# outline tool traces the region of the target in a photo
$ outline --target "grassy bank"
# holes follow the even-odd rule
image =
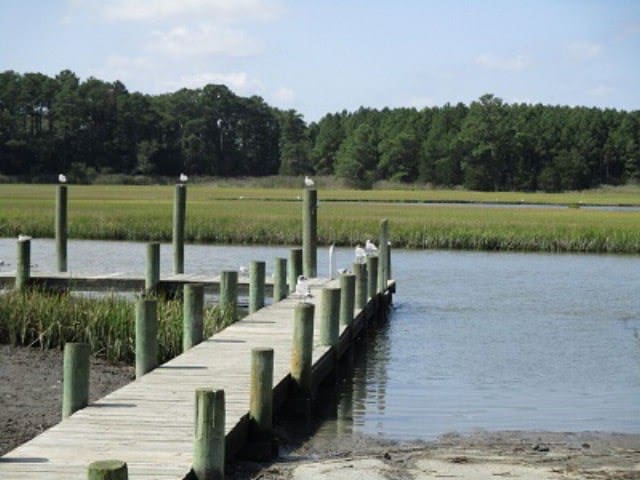
[[[121,297],[111,296],[100,298],[91,298],[49,293],[38,290],[29,290],[24,293],[13,291],[0,295],[0,343],[25,346],[38,346],[42,348],[62,348],[65,342],[85,342],[90,344],[93,354],[113,362],[124,362],[132,365],[135,360],[135,303]],[[159,300],[158,305],[158,323],[159,361],[164,362],[182,352],[182,302]],[[217,307],[205,308],[204,330],[207,337],[224,327],[225,322]]]
[[[636,186],[560,194],[537,194],[424,190],[319,190],[319,240],[324,244],[352,245],[377,236],[379,219],[390,219],[394,247],[505,250],[640,253],[640,211],[601,211],[578,207],[582,205],[640,205],[640,190]],[[300,189],[225,187],[198,184],[189,187],[186,238],[191,242],[274,244],[299,244],[301,240]],[[69,192],[69,233],[72,238],[170,241],[173,192],[172,186],[71,186]],[[13,237],[22,232],[37,237],[53,237],[54,185],[0,185],[0,237]],[[538,208],[500,208],[459,203],[441,205],[428,202],[459,202],[538,203]],[[560,208],[547,208],[546,204],[565,205]]]

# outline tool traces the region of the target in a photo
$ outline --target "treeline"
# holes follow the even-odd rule
[[[201,89],[183,89],[173,93],[153,96],[130,91],[120,82],[106,82],[93,78],[82,81],[72,72],[65,69],[53,78],[39,73],[20,74],[9,70],[0,74],[0,175],[42,178],[66,171],[76,182],[86,180],[97,174],[156,175],[172,176],[184,171],[190,175],[245,176],[320,174],[340,176],[357,186],[368,187],[380,180],[419,182],[481,190],[558,190],[575,189],[640,180],[640,112],[505,103],[489,94],[468,105],[460,104],[422,109],[368,109],[330,114],[308,126],[297,111],[275,109],[256,96],[240,98],[223,85],[208,85]]]

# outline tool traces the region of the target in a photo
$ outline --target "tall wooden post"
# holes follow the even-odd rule
[[[352,274],[342,274],[340,277],[340,289],[341,293],[340,304],[340,326],[346,326],[351,324],[354,316],[355,294],[356,277]]]
[[[264,307],[265,303],[265,270],[266,266],[264,261],[252,261],[250,264],[249,309],[249,313],[253,313]]]
[[[197,480],[224,480],[225,452],[225,399],[224,390],[203,389],[196,389],[195,396],[195,428],[193,458],[193,470]]]
[[[204,284],[185,284],[183,292],[183,352],[202,342],[203,338],[203,323],[204,301]]]
[[[317,190],[312,188],[304,189],[303,206],[303,275],[309,278],[317,277]]]
[[[136,378],[140,377],[157,366],[158,362],[157,318],[157,301],[153,299],[141,298],[136,305]]]
[[[67,272],[67,240],[68,236],[67,229],[67,185],[58,185],[56,195],[55,232],[55,237],[57,261],[57,267],[59,272]]]
[[[299,395],[310,398],[312,385],[312,360],[313,344],[314,316],[315,306],[310,303],[298,303],[295,308],[294,313],[294,326],[291,363],[291,376],[296,386]]]
[[[87,406],[89,401],[90,352],[90,346],[85,343],[65,343],[64,348],[63,373],[63,390],[62,417],[66,418],[78,410]]]
[[[287,259],[279,257],[275,259],[275,263],[273,283],[273,299],[274,303],[280,301],[288,295],[287,276]]]
[[[302,274],[302,257],[303,257],[301,248],[294,248],[290,250],[288,266],[288,276],[289,292],[291,293],[295,292],[298,277]]]
[[[367,294],[369,298],[375,296],[377,292],[377,282],[378,264],[379,260],[378,257],[372,256],[367,257],[367,271],[368,275],[367,290]]]
[[[90,464],[88,468],[88,472],[87,476],[88,480],[128,480],[128,470],[127,465],[125,462],[117,460],[100,460]]]
[[[158,284],[160,280],[160,243],[156,242],[147,243],[146,256],[145,295],[156,295]]]
[[[238,290],[238,271],[223,271],[221,275],[220,286],[220,297],[219,306],[222,315],[226,322],[231,323],[235,322],[237,318]]]
[[[334,347],[338,344],[339,332],[340,297],[341,293],[340,288],[329,287],[321,289],[320,326],[320,344]]]
[[[19,236],[17,243],[17,258],[16,267],[15,288],[20,291],[24,290],[27,286],[30,278],[30,268],[31,256],[30,254],[31,250],[30,245],[31,237],[20,238]]]
[[[389,248],[388,244],[389,240],[388,225],[388,219],[383,219],[380,223],[379,250],[378,273],[378,285],[377,292],[384,292],[387,288],[388,281],[390,277],[388,272],[389,264],[388,256],[389,254]]]
[[[364,309],[367,303],[368,283],[367,266],[363,263],[353,263],[353,270],[355,277],[355,308],[358,310]]]
[[[180,274],[184,273],[184,251],[185,231],[186,209],[186,185],[182,184],[177,184],[175,188],[175,193],[173,211],[173,237],[174,259],[174,274]]]

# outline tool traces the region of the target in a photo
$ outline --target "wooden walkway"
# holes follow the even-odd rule
[[[194,431],[194,401],[196,388],[207,387],[225,390],[226,408],[227,453],[231,454],[244,444],[247,435],[249,400],[249,382],[251,349],[255,347],[270,347],[274,349],[274,397],[282,399],[288,387],[293,326],[294,307],[301,300],[291,296],[245,318],[135,381],[72,415],[57,425],[0,458],[0,476],[1,480],[36,479],[58,480],[86,479],[88,464],[103,459],[119,459],[127,462],[131,479],[182,480],[191,469]],[[365,324],[377,302],[371,299],[364,311],[358,312],[352,326],[342,329],[339,352],[344,351],[355,335]],[[319,311],[315,311],[314,383],[318,383],[327,370],[329,348],[317,345]],[[317,302],[320,288],[333,284],[326,280],[313,280],[311,302]],[[390,281],[389,292],[396,286]],[[389,299],[389,293],[378,298]]]

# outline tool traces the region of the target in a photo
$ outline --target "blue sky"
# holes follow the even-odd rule
[[[0,70],[37,71],[52,75],[69,68],[83,79],[92,76],[109,81],[121,80],[130,90],[153,94],[223,82],[239,95],[259,95],[272,105],[299,110],[309,122],[327,113],[366,106],[375,108],[409,106],[418,108],[462,101],[468,103],[489,92],[511,102],[597,106],[631,110],[640,109],[640,0],[468,1],[389,0],[329,1],[283,0],[0,0]]]

